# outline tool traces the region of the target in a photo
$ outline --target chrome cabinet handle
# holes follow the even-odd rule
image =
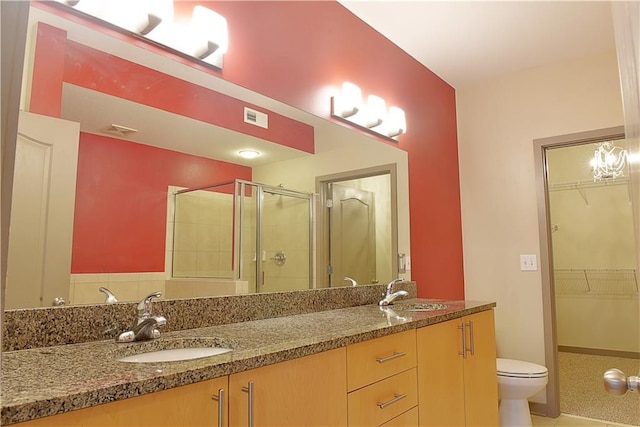
[[[224,427],[224,393],[225,395],[224,389],[219,389],[217,395],[212,395],[211,397],[212,399],[217,401],[218,403],[218,427]]]
[[[466,345],[466,324],[463,322],[462,324],[458,326],[458,329],[461,330],[461,338],[462,350],[457,353],[462,356],[463,356],[463,360],[467,358],[466,351],[467,350]]]
[[[407,394],[402,394],[394,393],[394,398],[388,401],[384,402],[377,402],[376,405],[381,409],[383,409],[388,406],[399,401],[399,400],[403,399],[407,397]]]
[[[468,323],[469,333],[470,348],[466,350],[468,350],[473,357],[474,354],[475,345],[474,340],[474,332],[473,321],[470,320]]]
[[[249,381],[247,387],[242,387],[242,391],[248,393],[248,426],[250,427],[254,427],[253,412],[254,385],[253,381]]]
[[[404,352],[394,352],[392,355],[384,357],[378,358],[376,358],[376,361],[381,364],[394,359],[401,357],[406,356],[406,353]]]

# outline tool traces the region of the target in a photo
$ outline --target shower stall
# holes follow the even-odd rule
[[[235,281],[242,283],[242,289],[232,293],[255,292],[269,292],[313,288],[313,234],[314,212],[313,194],[289,190],[279,186],[273,186],[242,180],[235,180],[200,188],[175,191],[172,260],[172,277],[179,279],[187,278],[220,283]]]

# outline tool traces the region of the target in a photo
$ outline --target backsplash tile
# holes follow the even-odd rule
[[[253,294],[207,298],[160,300],[153,303],[153,313],[167,318],[167,324],[160,329],[166,332],[308,313],[377,303],[384,292],[385,285],[367,285],[356,287],[347,287]],[[131,327],[136,313],[136,303],[118,303],[114,304],[85,305],[29,309],[7,310],[4,315],[2,350],[9,351],[110,339]],[[414,282],[397,284],[396,289],[408,290],[410,298],[416,298],[416,286]]]

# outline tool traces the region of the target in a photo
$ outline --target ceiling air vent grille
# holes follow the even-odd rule
[[[122,136],[128,136],[134,133],[138,132],[138,130],[136,129],[131,128],[115,124],[111,124],[111,125],[104,129],[103,132],[107,133],[116,134]]]
[[[263,128],[268,129],[268,115],[264,113],[257,111],[247,107],[244,107],[244,122],[247,123],[258,126]]]

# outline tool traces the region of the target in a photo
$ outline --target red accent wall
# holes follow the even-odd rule
[[[69,83],[114,96],[240,132],[296,149],[314,154],[314,130],[311,126],[226,95],[134,63],[69,40],[66,44],[63,81]],[[245,105],[269,114],[269,128],[267,129],[243,122]],[[103,65],[96,68],[95,64]]]
[[[189,15],[194,5],[203,4],[227,17],[230,31],[230,45],[222,71],[210,70],[211,74],[330,120],[330,97],[343,81],[348,80],[358,84],[366,95],[372,93],[384,98],[388,105],[396,105],[404,109],[407,116],[408,132],[400,137],[398,147],[408,152],[410,195],[412,278],[417,281],[419,297],[464,298],[463,260],[457,146],[455,90],[433,73],[359,19],[337,2],[329,1],[298,2],[275,1],[176,1],[175,6],[177,14]]]
[[[81,133],[78,166],[72,259],[72,273],[125,272],[161,272],[165,270],[165,236],[167,224],[167,187],[171,185],[193,188],[231,180],[235,178],[251,180],[251,168],[93,134]]]
[[[29,108],[30,112],[55,117],[60,117],[61,110],[62,86],[64,67],[64,56],[67,37],[66,31],[57,28],[40,22],[37,29],[32,81],[31,95]]]

